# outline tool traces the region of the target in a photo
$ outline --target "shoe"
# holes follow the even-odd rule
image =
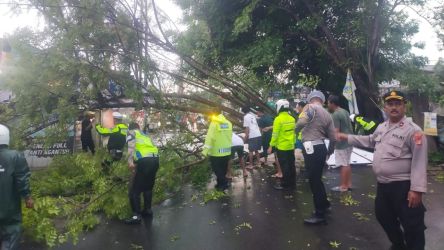
[[[129,218],[124,221],[125,223],[126,224],[133,225],[142,223],[141,222],[141,217],[138,215],[133,215],[133,216]]]
[[[344,189],[339,186],[337,186],[332,188],[331,187],[331,191],[336,192],[346,192],[350,190],[348,189]]]
[[[407,248],[404,244],[404,246],[400,245],[402,246],[398,246],[392,245],[389,250],[407,250]]]
[[[144,218],[148,217],[152,217],[153,215],[153,213],[151,209],[145,209],[147,210],[143,210],[141,213],[141,216]]]
[[[323,213],[324,215],[328,215],[332,213],[332,209],[331,206],[327,208],[326,208]],[[312,216],[316,217],[316,211],[313,211],[312,214]]]
[[[326,219],[323,217],[313,216],[310,218],[304,219],[304,224],[315,225],[322,225],[320,224],[326,225],[327,223]]]

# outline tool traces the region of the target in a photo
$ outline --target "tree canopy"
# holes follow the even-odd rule
[[[188,52],[205,62],[222,70],[230,70],[242,67],[253,72],[262,85],[273,85],[282,82],[296,84],[301,74],[314,75],[320,78],[317,88],[341,95],[347,69],[351,68],[357,88],[360,110],[373,118],[379,115],[373,101],[377,102],[377,83],[382,80],[391,79],[401,74],[407,65],[413,65],[417,68],[426,62],[424,58],[416,57],[411,51],[412,46],[421,46],[412,44],[410,40],[418,31],[418,24],[409,18],[403,7],[408,6],[424,6],[424,1],[381,0],[377,1],[310,1],[306,0],[282,1],[259,0],[230,2],[214,0],[197,1],[183,0],[175,0],[186,12],[185,20],[189,26],[187,33],[181,41]]]

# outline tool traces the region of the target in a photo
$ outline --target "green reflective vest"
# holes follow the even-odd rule
[[[114,149],[121,150],[123,149],[126,142],[126,137],[128,129],[127,125],[122,123],[118,123],[120,124],[116,124],[113,128],[105,128],[103,127],[99,124],[96,125],[96,131],[100,134],[105,136],[109,136],[108,144],[107,147],[109,150]]]
[[[232,126],[231,122],[226,119],[221,113],[220,115],[212,117],[210,125],[205,139],[205,143],[203,151],[203,154],[218,157],[226,156],[231,154],[232,138]]]
[[[143,133],[139,130],[135,130],[135,149],[133,155],[135,161],[146,157],[150,157],[154,156],[158,154],[158,148],[154,145],[152,141],[147,135]]]
[[[284,111],[279,113],[279,114],[275,119],[273,125],[273,131],[272,138],[270,142],[270,146],[275,147],[279,150],[290,150],[294,149],[295,145],[296,138],[295,131],[295,125],[296,127],[295,119],[288,112]]]
[[[96,125],[96,130],[99,134],[104,135],[109,135],[117,133],[126,136],[127,134],[128,127],[126,124],[120,123],[118,124],[117,124],[112,128],[107,128],[103,127],[99,124]]]
[[[373,121],[369,121],[369,122],[364,119],[365,118],[361,116],[357,116],[355,119],[358,124],[362,126],[362,129],[363,127],[365,131],[369,131],[370,130],[376,126],[376,123]]]

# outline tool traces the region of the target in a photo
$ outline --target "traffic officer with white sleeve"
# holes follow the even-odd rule
[[[312,216],[304,220],[304,224],[326,224],[325,214],[330,210],[330,203],[327,199],[325,187],[322,178],[323,170],[329,155],[334,152],[335,144],[335,132],[334,123],[330,114],[323,106],[325,99],[324,93],[314,90],[307,97],[308,103],[304,108],[298,119],[296,126],[296,133],[302,130],[303,156],[311,190],[313,194],[313,199],[315,210]],[[325,138],[330,140],[328,149],[325,143]]]
[[[150,137],[141,131],[139,126],[137,123],[133,123],[127,128],[129,129],[127,138],[128,146],[128,167],[132,172],[132,176],[129,189],[129,200],[133,212],[133,216],[124,221],[128,224],[139,224],[141,221],[141,217],[151,217],[153,214],[151,208],[153,189],[155,182],[156,174],[159,168],[159,161],[158,148],[153,143]],[[143,194],[144,205],[144,209],[141,208],[141,194]]]
[[[379,125],[372,135],[364,136],[338,134],[338,140],[348,140],[349,144],[360,147],[367,147],[374,148],[373,170],[376,175],[378,183],[375,204],[375,212],[377,219],[385,231],[392,244],[391,249],[396,250],[406,249],[413,250],[423,250],[425,246],[425,237],[424,232],[426,228],[424,222],[425,208],[422,202],[422,196],[427,190],[427,167],[428,161],[427,142],[420,127],[405,117],[406,105],[406,97],[401,91],[392,91],[384,94],[384,110],[390,119]]]

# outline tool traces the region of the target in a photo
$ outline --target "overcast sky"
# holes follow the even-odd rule
[[[28,26],[34,28],[42,26],[43,22],[37,15],[35,10],[25,11],[20,15],[18,16],[11,12],[8,5],[2,3],[8,2],[0,0],[0,37],[2,37],[8,33],[12,33],[16,28]],[[412,17],[420,22],[419,33],[413,38],[413,42],[425,42],[425,48],[421,50],[419,49],[415,49],[412,51],[416,54],[428,57],[430,64],[435,64],[440,57],[444,58],[444,51],[439,51],[439,41],[433,28],[431,25],[412,11],[408,11]],[[171,0],[158,0],[156,2],[158,6],[168,14],[171,19],[177,23],[180,22],[181,16],[181,11],[179,7],[174,4]]]

